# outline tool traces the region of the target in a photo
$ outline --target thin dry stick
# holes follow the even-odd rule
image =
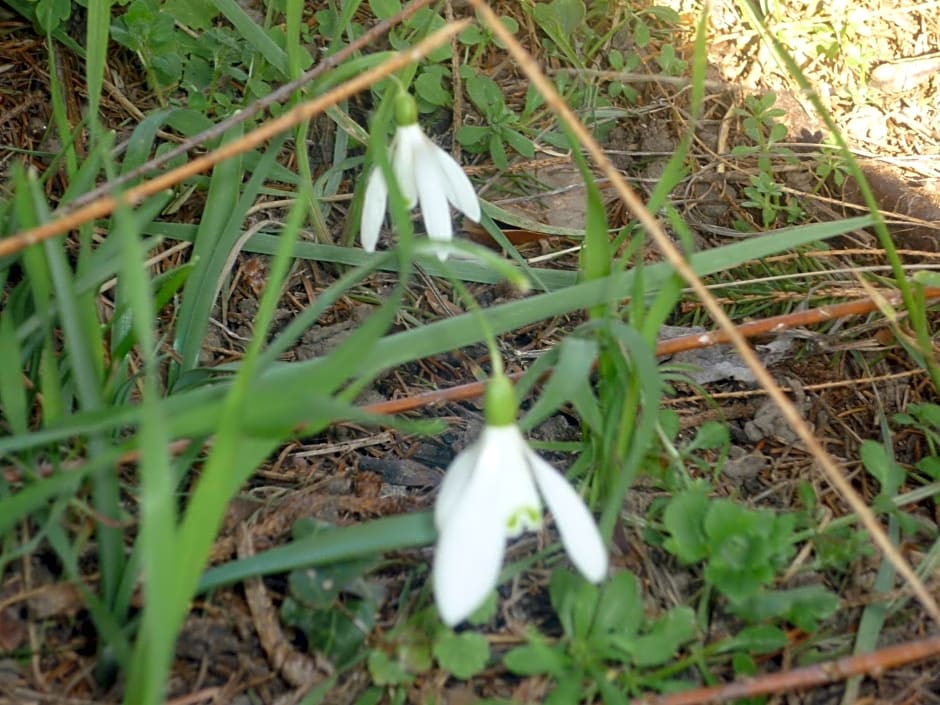
[[[408,18],[433,0],[413,0],[397,14],[375,25],[358,38],[321,62],[296,79],[280,87],[245,108],[142,165],[105,183],[71,202],[63,205],[57,215],[74,210],[105,195],[111,194],[119,187],[152,172],[194,148],[223,135],[232,127],[245,122],[270,106],[287,100],[292,94],[325,72],[338,66],[357,51],[368,46],[387,33],[390,29]]]
[[[536,87],[552,110],[572,131],[605,177],[609,179],[625,204],[649,233],[665,257],[700,299],[712,318],[725,333],[757,380],[774,401],[789,424],[821,466],[829,482],[844,498],[885,556],[908,583],[914,593],[935,622],[940,626],[940,607],[920,579],[890,540],[872,512],[842,473],[838,465],[826,451],[802,418],[795,406],[778,386],[717,301],[666,234],[662,227],[614,166],[590,132],[578,119],[542,72],[537,62],[504,26],[483,0],[469,0],[494,35],[503,41],[523,72]]]
[[[797,327],[817,324],[830,320],[868,313],[880,308],[879,301],[872,297],[869,298],[795,312],[744,323],[736,325],[737,330],[743,337],[748,338],[777,333]],[[723,329],[710,333],[687,335],[660,342],[657,346],[656,354],[661,356],[718,344],[727,343],[730,339]],[[897,306],[903,302],[899,291],[881,294],[883,300],[892,306]],[[925,300],[940,298],[940,288],[930,287],[925,289]]]
[[[317,115],[411,63],[418,61],[469,25],[469,20],[462,20],[443,27],[413,47],[397,54],[381,64],[340,85],[319,97],[298,105],[281,116],[263,124],[242,137],[164,174],[129,189],[119,196],[124,203],[134,205],[159,192],[208,169],[225,160],[254,149],[281,132]],[[118,196],[106,195],[89,204],[48,223],[23,231],[0,241],[0,257],[17,252],[26,247],[76,228],[81,225],[111,213],[118,206]]]
[[[739,324],[738,330],[744,337],[751,338],[780,332],[785,330],[867,313],[879,309],[878,301],[867,298]],[[386,415],[398,414],[446,402],[463,401],[483,396],[487,382],[468,383],[367,405],[361,409],[369,414]],[[696,333],[658,341],[654,354],[661,356],[727,343],[728,339],[722,330],[708,333]],[[118,465],[129,465],[139,461],[140,451],[135,449],[122,454],[116,461]],[[2,469],[2,476],[9,482],[18,482],[23,478],[19,468],[9,466]],[[171,442],[170,453],[175,456],[186,450],[191,443],[187,438]],[[84,467],[85,460],[64,461],[59,467],[64,470],[75,471]],[[51,475],[55,470],[51,463],[43,463],[33,470],[41,476]],[[809,391],[844,385],[845,382],[806,385],[805,390]],[[925,291],[925,300],[940,299],[940,288],[928,287]],[[884,299],[894,305],[901,299],[897,291],[883,294]],[[747,392],[713,394],[712,398],[753,396]],[[673,400],[678,403],[686,403],[702,398],[694,396]],[[525,372],[516,372],[509,375],[514,380],[521,378]],[[541,377],[547,380],[550,370]]]
[[[777,693],[789,693],[835,682],[854,676],[869,674],[880,674],[886,669],[898,667],[940,655],[940,635],[926,639],[892,646],[872,652],[843,658],[783,672],[750,678],[723,685],[704,687],[673,694],[645,697],[633,701],[631,705],[702,705]]]
[[[841,318],[863,314],[879,309],[878,302],[869,297],[864,299],[826,306],[739,324],[736,328],[743,337],[752,338],[781,332],[788,329],[812,325]],[[468,383],[445,389],[431,391],[368,405],[362,410],[376,414],[393,414],[406,412],[444,402],[460,401],[479,397],[484,393],[487,382]],[[729,342],[728,336],[721,329],[713,332],[689,334],[657,342],[655,353],[659,357]],[[930,300],[940,298],[940,288],[925,288],[925,299]],[[900,292],[884,293],[884,298],[893,305],[900,303]],[[509,375],[514,379],[520,378],[525,372],[520,372]],[[546,378],[552,373],[548,372]]]

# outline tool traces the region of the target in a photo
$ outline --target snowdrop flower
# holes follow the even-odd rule
[[[489,383],[485,407],[486,425],[480,438],[454,458],[441,485],[435,508],[438,537],[432,575],[435,598],[442,620],[451,627],[465,619],[481,606],[496,585],[507,540],[527,530],[541,529],[543,499],[553,515],[567,553],[583,576],[593,582],[601,582],[607,571],[607,552],[593,517],[578,494],[561,473],[541,458],[529,447],[515,423],[516,405],[512,383],[503,375],[497,375]]]
[[[451,241],[453,234],[449,203],[475,222],[479,222],[481,215],[479,200],[467,175],[456,161],[427,137],[417,123],[417,107],[412,96],[402,91],[396,99],[395,112],[398,126],[390,147],[390,162],[396,181],[409,209],[420,203],[428,236],[435,241]],[[360,236],[363,247],[368,252],[375,251],[388,200],[388,186],[381,168],[374,166],[369,174],[363,205]],[[438,257],[442,260],[446,259],[447,251],[439,250]]]

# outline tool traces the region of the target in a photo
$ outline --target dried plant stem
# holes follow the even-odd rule
[[[496,15],[483,0],[470,0],[471,4],[493,34],[503,42],[523,72],[539,91],[549,106],[575,135],[605,177],[609,179],[622,200],[651,236],[664,256],[695,293],[711,316],[737,350],[760,384],[777,405],[783,416],[817,461],[829,482],[848,503],[881,551],[906,581],[932,619],[940,626],[940,607],[911,567],[892,543],[869,507],[848,481],[837,463],[827,452],[800,415],[798,410],[776,383],[717,301],[666,234],[663,228],[620,174],[591,133],[576,116],[541,70],[536,60],[498,20]]]
[[[879,303],[871,297],[859,300],[810,309],[740,324],[737,328],[741,335],[750,338],[773,334],[786,330],[868,313],[879,308]],[[484,393],[487,383],[483,381],[464,384],[371,404],[362,407],[364,411],[373,414],[390,415],[408,412],[442,403],[468,400],[480,397]],[[727,343],[728,337],[722,330],[709,333],[696,333],[659,341],[655,353],[659,357],[685,351],[699,349]],[[22,479],[20,469],[13,467],[6,467],[1,471],[7,482],[17,482]],[[172,442],[169,453],[175,456],[185,451],[191,443],[185,438]],[[139,461],[139,451],[133,450],[122,455],[116,462],[121,465],[130,465]],[[61,463],[59,469],[74,471],[84,466],[84,459]],[[940,288],[928,287],[925,291],[925,300],[940,299]],[[895,306],[900,299],[900,292],[882,293],[883,299]],[[41,464],[35,471],[42,476],[50,475],[55,470],[51,464]],[[511,379],[519,379],[525,372],[507,373]],[[809,385],[804,389],[811,390],[815,386]]]
[[[850,656],[835,660],[782,672],[753,677],[723,685],[704,687],[671,694],[645,697],[632,701],[632,705],[702,705],[706,703],[717,703],[778,693],[783,694],[840,681],[854,676],[883,673],[886,669],[895,668],[940,655],[940,635],[926,639],[895,645],[869,653]]]

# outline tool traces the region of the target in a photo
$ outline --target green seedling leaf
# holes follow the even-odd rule
[[[569,673],[558,681],[556,686],[545,700],[545,705],[569,705],[573,703],[577,703],[582,700],[584,687],[583,679],[580,673]]]
[[[655,18],[662,23],[668,25],[678,25],[681,20],[680,14],[673,8],[661,5],[654,5],[644,12]]]
[[[417,96],[433,106],[449,106],[452,102],[452,94],[441,85],[445,74],[443,66],[435,65],[424,69],[414,82],[415,91]]]
[[[508,159],[503,142],[498,132],[494,131],[490,134],[489,145],[489,149],[490,155],[496,167],[502,170],[508,169]]]
[[[385,689],[377,687],[370,687],[355,701],[355,705],[377,705],[382,699],[385,694]]]
[[[431,668],[432,664],[431,642],[428,634],[423,627],[417,625],[409,624],[397,637],[395,644],[398,660],[406,671],[413,674],[425,673]]]
[[[924,286],[935,287],[940,287],[940,273],[924,270],[922,270],[915,273],[911,279],[916,283]],[[835,174],[842,174],[839,171],[835,171]]]
[[[384,686],[389,685],[401,685],[409,683],[413,680],[413,675],[406,671],[402,664],[392,658],[383,651],[374,650],[369,653],[367,664],[371,678],[376,685]]]
[[[467,147],[473,147],[478,146],[486,142],[491,132],[490,128],[480,126],[462,125],[457,132],[457,137],[462,146]]]
[[[491,123],[499,123],[512,114],[507,110],[502,92],[498,85],[489,77],[480,73],[471,71],[463,73],[465,80],[465,90],[476,108],[482,115],[488,118]]]
[[[733,611],[740,616],[755,622],[778,618],[786,619],[801,629],[812,633],[817,629],[819,621],[830,617],[839,607],[839,598],[821,585],[813,585],[787,590],[762,592],[733,605]]]
[[[708,489],[704,486],[696,486],[673,497],[663,514],[663,523],[670,536],[664,543],[664,548],[674,554],[683,562],[689,564],[703,559],[708,555],[704,524],[704,520],[708,507]]]
[[[528,635],[529,643],[511,650],[504,656],[504,664],[512,672],[518,675],[535,675],[544,674],[559,678],[565,674],[569,666],[569,661],[564,653],[562,644],[548,645],[538,633],[533,631]]]
[[[556,569],[550,578],[549,589],[550,599],[567,636],[571,639],[585,637],[589,632],[598,598],[598,589],[578,575],[565,569]]]
[[[461,679],[469,679],[484,669],[489,658],[489,644],[484,636],[476,632],[467,632],[456,634],[449,630],[442,630],[432,644],[432,653],[442,668],[448,671],[454,676]]]
[[[936,456],[929,456],[922,459],[915,464],[916,468],[930,477],[934,481],[940,480],[940,459]]]
[[[611,68],[614,70],[621,70],[624,68],[625,62],[623,54],[619,49],[612,49],[607,53],[607,58]]]
[[[325,609],[331,606],[333,602],[348,585],[375,566],[375,561],[366,559],[342,562],[292,571],[289,576],[289,582],[291,593],[296,599],[313,608]]]
[[[214,19],[219,13],[210,0],[165,0],[162,9],[177,20],[192,29],[201,30],[210,28]]]
[[[867,440],[862,443],[860,450],[860,457],[864,466],[881,484],[881,495],[889,498],[897,494],[904,480],[905,475],[903,471],[889,454],[883,445],[873,440]]]
[[[590,635],[592,641],[599,640],[605,642],[608,634],[615,633],[626,638],[630,638],[637,633],[643,621],[643,607],[638,581],[635,575],[628,571],[621,571],[602,586]]]
[[[706,515],[704,527],[708,542],[709,562],[705,570],[705,578],[733,601],[745,599],[773,580],[777,567],[783,564],[793,553],[791,541],[796,519],[794,515],[775,516],[770,510],[751,510],[729,500],[718,500],[712,502]]]
[[[326,655],[337,668],[352,664],[362,652],[366,637],[374,626],[377,609],[376,604],[367,600],[350,599],[345,602],[342,610],[334,609],[315,610],[289,597],[284,602],[280,611],[281,618],[287,624],[301,630],[306,638],[310,650]]]
[[[636,639],[633,644],[633,662],[640,667],[659,665],[670,661],[682,644],[690,640],[695,635],[695,613],[690,607],[680,606],[671,610],[654,623],[647,634]]]
[[[374,15],[381,20],[386,20],[393,16],[401,10],[401,5],[400,0],[370,0],[369,5]]]
[[[532,142],[526,137],[518,131],[505,127],[500,130],[500,136],[518,153],[530,159],[534,158],[535,154],[535,148]]]
[[[699,450],[711,450],[720,449],[726,446],[729,442],[729,431],[727,425],[717,422],[705,422],[698,430],[694,438],[684,449],[688,452]]]
[[[38,24],[41,30],[46,33],[51,33],[70,17],[71,11],[71,0],[38,0],[35,7],[35,16]]]
[[[555,0],[545,4],[538,4],[533,7],[533,15],[540,26],[556,43],[562,40],[567,44],[568,38],[572,37],[585,16],[586,12],[584,4],[581,0]]]
[[[474,24],[469,26],[458,34],[458,38],[461,43],[468,46],[473,46],[483,42],[490,36],[479,26]]]
[[[645,21],[638,17],[633,28],[633,37],[635,42],[638,47],[643,48],[649,45],[651,38],[651,31],[649,26]]]
[[[937,430],[940,430],[940,405],[929,403],[917,403],[908,406],[908,412],[914,415],[921,423],[926,424]]]
[[[719,652],[724,653],[734,651],[748,652],[758,654],[772,653],[786,647],[789,643],[786,633],[778,627],[767,625],[757,625],[744,629],[737,635],[721,646]]]

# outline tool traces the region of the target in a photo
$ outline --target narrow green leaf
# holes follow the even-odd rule
[[[561,343],[558,360],[552,375],[544,386],[535,402],[520,422],[520,426],[525,429],[533,428],[546,419],[578,392],[589,386],[588,381],[597,353],[597,343],[592,340],[570,336]]]
[[[268,63],[278,71],[284,79],[288,79],[290,75],[287,55],[283,49],[276,44],[262,27],[258,26],[239,4],[233,0],[211,0],[215,6],[236,29],[241,37],[264,57]]]
[[[219,164],[213,171],[192,255],[196,265],[185,289],[178,316],[175,348],[180,352],[182,373],[197,366],[212,309],[228,265],[236,252],[236,245],[243,235],[242,221],[268,171],[262,167],[256,170],[240,199],[242,168],[240,159],[231,159]],[[267,153],[269,161],[273,161],[277,150],[273,144]],[[228,137],[233,140],[240,132],[236,131]]]
[[[89,0],[87,5],[86,28],[86,56],[85,63],[88,112],[93,121],[97,120],[102,89],[105,63],[107,58],[110,22],[111,22],[111,0]]]
[[[1,311],[0,316],[0,359],[3,363],[0,367],[0,409],[13,434],[26,434],[29,430],[29,419],[28,400],[24,383],[21,353],[12,317],[8,311]]]

